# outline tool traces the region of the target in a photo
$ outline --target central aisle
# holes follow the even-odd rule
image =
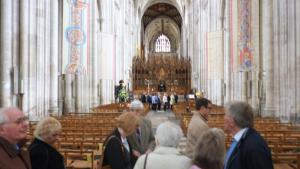
[[[176,119],[175,114],[170,110],[165,111],[167,112],[161,111],[156,111],[150,110],[152,111],[149,111],[146,117],[148,119],[152,122],[152,126],[154,130],[155,131],[158,125],[162,123],[163,122],[168,121],[168,120],[177,124],[180,126],[180,120]]]
[[[166,121],[170,121],[174,123],[179,125],[180,127],[180,120],[178,119],[176,119],[174,112],[170,111],[172,110],[167,110],[166,112],[162,111],[156,111],[150,110],[152,111],[149,111],[146,117],[148,119],[151,121],[154,135],[155,135],[156,131],[156,129],[158,126],[160,124]],[[186,137],[182,137],[182,138],[179,144],[178,148],[180,152],[183,152],[184,148],[185,150],[186,142]]]

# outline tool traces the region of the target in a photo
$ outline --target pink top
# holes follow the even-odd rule
[[[192,169],[202,169],[198,167],[199,166],[193,165],[189,168]]]

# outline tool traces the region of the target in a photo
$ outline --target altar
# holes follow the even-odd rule
[[[147,58],[141,57],[134,57],[133,60],[132,72],[133,82],[133,90],[135,93],[146,92],[175,92],[179,94],[184,94],[191,90],[191,66],[189,58],[180,57],[180,58],[176,55],[172,56],[163,54],[153,54]]]

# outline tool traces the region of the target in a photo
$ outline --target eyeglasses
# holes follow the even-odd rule
[[[29,120],[28,116],[25,116],[21,117],[11,123],[20,124]]]

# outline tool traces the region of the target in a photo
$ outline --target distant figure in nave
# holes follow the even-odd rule
[[[28,119],[23,112],[19,109],[15,107],[0,108],[0,169],[31,169],[30,157],[28,152],[22,149],[23,144],[26,142],[26,138],[28,126]]]
[[[159,100],[156,94],[155,96],[155,93],[152,93],[151,99],[152,103],[152,110],[155,111],[157,110],[157,107]]]
[[[53,147],[56,142],[57,142],[62,131],[62,127],[59,121],[54,118],[50,117],[47,118],[42,120],[38,123],[34,132],[35,137],[33,141],[29,147],[30,154],[32,166],[32,169],[65,169],[63,156]]]
[[[189,169],[191,165],[191,160],[187,157],[183,155],[178,151],[177,147],[183,134],[181,128],[177,125],[173,123],[167,121],[159,125],[157,129],[155,138],[156,140],[156,145],[157,145],[154,151],[148,154],[145,154],[140,157],[136,163],[134,169],[145,169],[143,168],[150,169]]]
[[[175,92],[174,94],[175,102],[176,105],[178,102],[178,96]]]
[[[164,106],[164,110],[165,112],[168,106],[168,104],[167,93],[164,93],[162,101],[163,101]]]
[[[252,107],[248,103],[244,102],[232,102],[225,107],[224,129],[233,136],[232,144],[231,145],[227,152],[224,165],[225,165],[224,169],[273,169],[273,165],[271,153],[269,148],[266,142],[254,128],[254,113]]]
[[[208,99],[204,98],[198,98],[195,100],[196,104],[196,110],[191,112],[194,114],[189,124],[187,132],[187,142],[185,154],[190,158],[193,159],[194,151],[195,147],[199,137],[207,130],[209,129],[208,125],[207,124],[208,116],[212,108],[212,104],[211,103]]]
[[[146,97],[147,99],[147,104],[148,102],[150,109],[152,106],[152,96],[148,93]]]
[[[143,103],[138,100],[135,100],[130,103],[130,111],[139,118],[139,126],[134,133],[128,136],[127,138],[131,146],[132,146],[133,154],[136,158],[136,159],[142,155],[143,154],[148,153],[154,150],[155,146],[155,141],[154,134],[153,134],[151,121],[150,121],[144,117],[144,107]]]
[[[146,96],[144,92],[142,93],[141,94],[141,101],[142,103],[146,103]]]
[[[173,106],[175,103],[175,97],[173,93],[171,93],[170,100],[170,109],[173,110]]]
[[[157,108],[159,110],[161,110],[161,99],[162,101],[160,93],[158,91],[157,96],[157,101],[158,99]]]
[[[216,128],[212,128],[210,129],[209,129],[205,132],[202,135],[198,140],[197,145],[194,151],[194,153],[193,166],[189,169],[223,169],[223,165],[225,156],[225,135],[223,131],[223,130]]]

